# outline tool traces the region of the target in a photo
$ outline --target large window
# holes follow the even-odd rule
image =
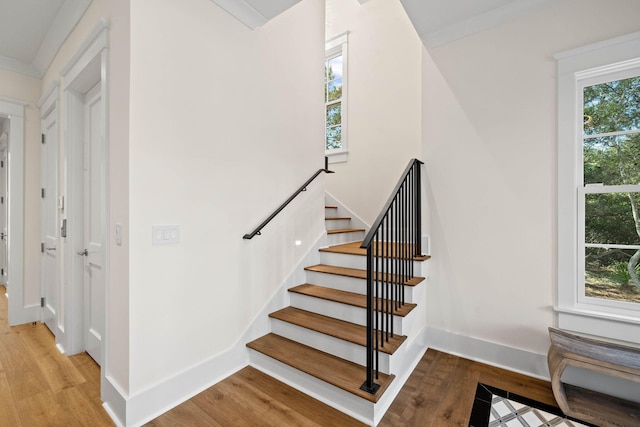
[[[558,313],[559,327],[622,340],[640,342],[640,33],[558,55],[558,206]]]
[[[347,125],[346,121],[347,115],[347,34],[343,34],[328,41],[326,47],[324,89],[325,109],[325,152],[331,163],[347,160]]]

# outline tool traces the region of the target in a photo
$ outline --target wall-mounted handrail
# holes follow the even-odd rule
[[[334,171],[328,170],[328,162],[326,157],[325,160],[325,168],[318,169],[305,183],[301,186],[284,202],[266,219],[257,227],[251,232],[243,236],[243,239],[251,239],[257,235],[261,235],[261,230],[280,212],[300,193],[306,190],[307,186],[319,175],[324,172],[325,173],[334,173]]]
[[[421,255],[421,186],[420,169],[423,162],[412,158],[394,189],[362,243],[361,248],[366,248],[367,264],[367,304],[366,315],[367,339],[366,362],[367,378],[361,389],[374,395],[379,388],[374,379],[378,377],[378,351],[394,336],[393,328],[394,312],[405,304],[404,284],[413,277],[413,264],[415,257]]]

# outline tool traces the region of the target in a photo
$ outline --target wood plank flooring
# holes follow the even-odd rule
[[[4,286],[0,286],[0,426],[20,427],[57,426],[112,426],[113,422],[104,410],[100,398],[100,367],[85,353],[68,357],[57,350],[53,336],[46,326],[39,323],[9,327],[7,320],[7,300]]]
[[[514,392],[520,395],[557,407],[550,383],[434,350],[428,350],[380,423],[380,427],[414,426],[419,427],[467,427],[478,382]],[[269,377],[253,368],[247,367],[200,394],[177,408],[164,414],[147,425],[157,427],[201,425],[199,426],[283,426],[287,425],[306,426],[361,426],[359,422],[350,418],[342,418],[330,408]],[[225,407],[226,402],[241,402]]]
[[[53,335],[41,323],[7,327],[7,302],[3,289],[0,285],[0,426],[24,427],[55,426],[113,426],[99,398],[100,380],[99,368],[87,354],[66,357],[56,350]],[[549,383],[433,350],[428,350],[379,425],[386,427],[397,426],[466,427],[474,400],[476,384],[480,382],[556,406]],[[160,427],[171,426],[361,426],[361,423],[273,379],[251,367],[247,367],[147,424]]]

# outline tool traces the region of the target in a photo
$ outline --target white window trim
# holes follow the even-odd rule
[[[582,183],[581,152],[578,141],[582,141],[582,128],[576,118],[582,108],[582,94],[580,81],[599,75],[611,73],[638,65],[640,60],[640,31],[628,35],[560,53],[554,56],[557,62],[558,96],[558,208],[557,216],[558,226],[557,260],[558,264],[558,297],[555,309],[558,316],[558,327],[565,329],[620,340],[640,343],[640,312],[623,308],[590,303],[588,299],[579,297],[579,243],[579,198],[578,185]]]
[[[334,163],[345,162],[348,160],[348,71],[348,36],[349,32],[347,31],[336,36],[325,42],[325,61],[342,53],[343,59],[343,88],[341,105],[342,111],[341,110],[342,120],[342,146],[340,149],[328,150],[324,150],[330,164]]]

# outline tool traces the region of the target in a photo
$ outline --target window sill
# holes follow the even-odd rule
[[[348,160],[348,151],[339,151],[335,152],[326,152],[325,155],[328,159],[329,164],[345,162]]]
[[[553,309],[558,315],[558,328],[601,337],[638,344],[640,344],[640,318],[617,314],[606,313],[598,311],[572,307],[563,307],[557,306]]]

